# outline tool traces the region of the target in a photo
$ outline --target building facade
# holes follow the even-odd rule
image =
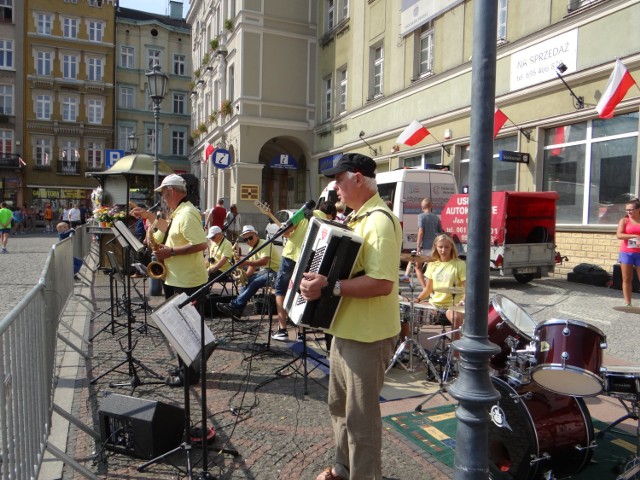
[[[23,205],[26,201],[23,194],[24,175],[23,166],[20,160],[22,155],[24,76],[20,61],[24,54],[23,46],[24,30],[24,4],[11,0],[0,1],[0,200],[5,201],[12,207]]]
[[[160,15],[124,8],[116,8],[116,66],[115,70],[116,86],[116,148],[126,152],[130,150],[129,137],[134,136],[137,141],[136,152],[155,155],[155,143],[158,142],[158,158],[168,164],[178,173],[192,173],[189,161],[189,144],[190,114],[189,93],[193,70],[191,60],[191,28],[183,19],[181,2],[170,1],[169,6],[169,15]],[[167,94],[160,104],[158,133],[155,130],[154,105],[149,97],[146,73],[156,65],[160,66],[161,72],[169,76]]]
[[[245,223],[250,223],[261,229],[269,219],[254,207],[255,200],[265,201],[273,210],[298,207],[310,198],[310,171],[315,115],[316,67],[316,2],[309,0],[270,1],[250,0],[193,0],[186,20],[192,27],[192,57],[195,70],[191,94],[192,110],[192,164],[201,166],[198,175],[203,180],[201,196],[210,208],[220,198],[237,205]]]
[[[23,66],[25,75],[24,102],[24,127],[22,149],[25,202],[33,203],[42,208],[45,203],[51,203],[56,210],[77,202],[87,204],[96,181],[85,177],[85,173],[105,170],[105,150],[113,145],[114,115],[114,66],[113,59],[114,41],[114,3],[98,0],[29,0],[26,4]]]
[[[571,258],[560,273],[585,260],[608,268],[617,258],[616,224],[624,214],[624,203],[639,192],[638,138],[640,94],[634,86],[609,119],[599,119],[595,108],[617,59],[622,60],[637,83],[640,79],[640,37],[635,29],[640,16],[640,3],[636,0],[498,0],[496,105],[509,118],[494,141],[493,190],[559,191],[557,214],[557,249]],[[471,87],[471,59],[473,43],[473,0],[442,2],[419,0],[399,9],[396,2],[380,0],[353,2],[346,0],[318,1],[318,80],[315,136],[311,166],[313,191],[319,191],[328,182],[321,172],[334,164],[342,153],[359,151],[375,158],[379,172],[409,166],[444,165],[456,174],[460,189],[469,184]],[[395,144],[399,134],[415,119],[431,132],[422,142],[413,147]],[[499,151],[527,153],[530,159],[528,163],[513,163],[499,160]],[[438,12],[434,5],[447,5]]]

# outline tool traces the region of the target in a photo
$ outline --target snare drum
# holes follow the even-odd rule
[[[488,336],[490,341],[496,344],[501,348],[501,352],[491,357],[490,361],[490,365],[492,369],[500,371],[507,367],[507,360],[512,350],[510,343],[515,344],[515,349],[522,349],[533,339],[536,326],[536,322],[525,312],[523,308],[508,298],[501,295],[495,295],[492,299],[489,307],[488,322]]]
[[[640,366],[626,365],[616,365],[616,366],[601,367],[601,374],[604,381],[604,393],[609,396],[617,397],[630,400],[635,400],[639,398],[640,394]]]
[[[535,356],[537,365],[532,369],[532,379],[541,386],[551,391],[563,394],[577,396],[595,396],[603,391],[603,383],[599,373],[602,362],[602,351],[606,346],[606,338],[602,331],[595,327],[582,321],[572,320],[551,319],[539,324],[536,330],[537,351]]]

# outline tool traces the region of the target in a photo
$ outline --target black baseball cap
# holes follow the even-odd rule
[[[327,177],[333,178],[336,174],[347,171],[354,172],[358,172],[367,177],[375,178],[375,173],[376,165],[375,161],[368,156],[356,153],[349,153],[342,156],[342,157],[338,162],[335,167],[326,170],[322,173]]]

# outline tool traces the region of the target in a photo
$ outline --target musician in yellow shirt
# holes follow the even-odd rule
[[[382,429],[379,396],[383,384],[385,368],[393,353],[400,326],[400,315],[398,307],[398,270],[400,262],[401,238],[402,232],[399,222],[378,194],[375,179],[376,162],[362,154],[345,154],[335,167],[324,172],[327,177],[335,177],[337,194],[340,200],[354,210],[344,222],[363,238],[363,244],[354,266],[352,277],[329,285],[326,277],[315,273],[305,273],[300,285],[301,295],[310,302],[324,295],[343,296],[342,302],[332,325],[328,332],[334,336],[331,348],[329,389],[328,400],[336,444],[335,463],[317,476],[317,480],[382,478],[381,452],[382,444]]]
[[[229,316],[240,317],[248,302],[255,293],[264,286],[273,282],[281,262],[281,256],[277,249],[271,244],[253,255],[241,265],[247,268],[246,272],[248,279],[247,285],[243,287],[236,299],[228,303],[217,302],[216,306],[220,312],[224,313]],[[262,246],[266,241],[259,238],[257,231],[252,225],[244,225],[241,235],[252,251]]]

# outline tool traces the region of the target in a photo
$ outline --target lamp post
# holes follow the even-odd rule
[[[155,138],[154,144],[154,158],[153,162],[154,168],[154,190],[158,188],[159,184],[158,178],[159,162],[158,154],[159,152],[159,126],[160,104],[167,94],[168,80],[168,76],[161,72],[160,66],[156,64],[151,70],[145,73],[148,80],[147,84],[148,88],[148,94],[154,104]],[[157,201],[159,193],[155,192],[155,200]]]
[[[132,154],[136,153],[138,145],[138,137],[133,133],[127,137],[127,152],[128,154]]]

